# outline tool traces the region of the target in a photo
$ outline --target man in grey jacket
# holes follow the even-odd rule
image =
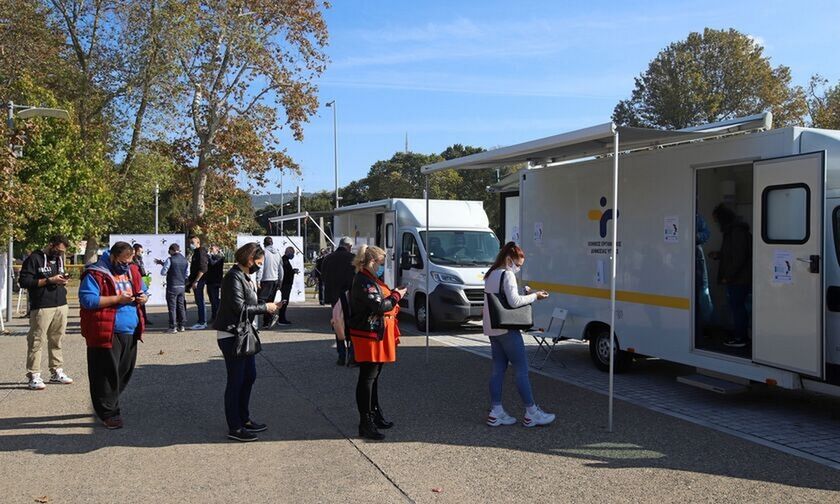
[[[258,301],[261,303],[274,302],[278,290],[283,278],[282,261],[282,257],[279,251],[274,248],[272,237],[268,236],[264,238],[265,259],[260,272],[260,283],[258,295]],[[263,317],[263,328],[268,328],[270,325],[271,317]]]

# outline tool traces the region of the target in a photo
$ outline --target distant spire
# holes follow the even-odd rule
[[[406,131],[405,136],[405,153],[408,154],[409,150],[409,143],[408,138],[408,134]]]

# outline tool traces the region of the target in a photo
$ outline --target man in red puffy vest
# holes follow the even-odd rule
[[[123,426],[119,403],[119,397],[130,379],[135,366],[137,353],[137,341],[141,341],[144,328],[144,319],[141,308],[148,300],[139,267],[132,262],[133,247],[125,242],[117,242],[96,262],[87,267],[82,277],[79,293],[82,334],[86,340],[90,394],[96,414],[108,429],[117,429]]]

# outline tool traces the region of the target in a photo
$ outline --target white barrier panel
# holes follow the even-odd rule
[[[293,267],[300,271],[295,277],[290,296],[290,303],[301,303],[305,301],[304,262],[304,258],[301,252],[303,249],[303,238],[299,236],[286,237],[280,236],[272,236],[273,243],[273,247],[282,255],[287,247],[291,247],[295,248],[295,256],[291,262]],[[257,242],[262,248],[265,235],[258,236],[254,235],[237,235],[237,248],[252,242]],[[281,295],[278,287],[278,292],[275,300],[279,302]]]
[[[155,259],[165,260],[169,257],[168,248],[173,243],[179,244],[181,248],[181,253],[185,255],[185,234],[168,234],[164,235],[144,234],[131,235],[113,234],[110,237],[110,246],[119,241],[124,241],[133,245],[139,243],[144,247],[144,264],[148,275],[145,278],[150,294],[148,305],[153,306],[166,306],[165,289],[165,277],[161,275],[161,266],[155,263]]]

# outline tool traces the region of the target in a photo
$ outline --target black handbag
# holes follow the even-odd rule
[[[243,305],[239,320],[234,329],[236,338],[235,353],[236,357],[247,357],[255,355],[261,351],[261,343],[258,331],[248,317],[246,305]]]
[[[504,293],[503,287],[507,275],[503,270],[498,293],[485,293],[486,302],[488,307],[491,328],[496,329],[514,329],[525,330],[530,329],[533,325],[533,318],[532,307],[530,304],[521,306],[516,308],[512,308]]]

